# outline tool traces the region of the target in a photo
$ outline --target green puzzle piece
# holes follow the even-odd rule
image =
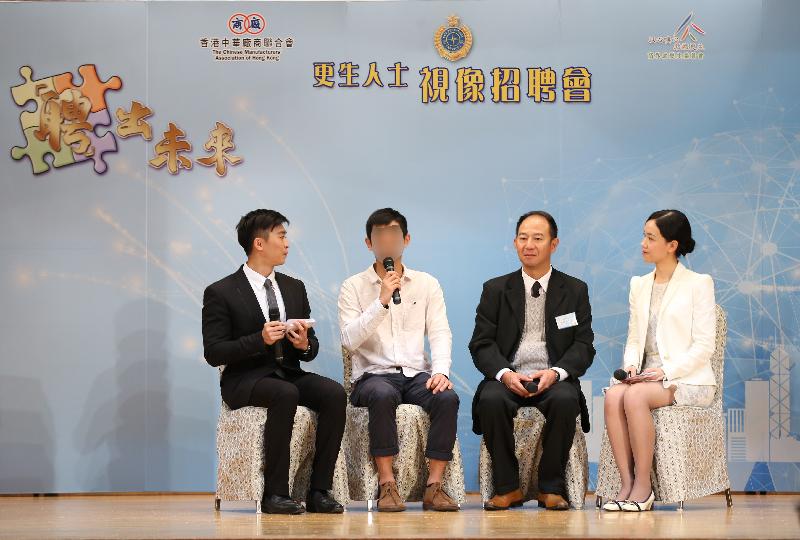
[[[75,159],[70,146],[62,143],[61,148],[58,152],[54,151],[50,146],[48,140],[42,141],[38,140],[34,134],[38,127],[34,126],[24,130],[24,134],[27,142],[27,147],[13,147],[11,150],[11,157],[15,160],[19,160],[26,156],[28,157],[31,163],[34,175],[46,172],[50,170],[50,166],[44,158],[47,154],[53,155],[53,167],[58,168],[75,163]]]

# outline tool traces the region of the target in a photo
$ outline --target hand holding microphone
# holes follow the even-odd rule
[[[383,265],[387,273],[383,279],[381,284],[380,301],[383,305],[388,305],[390,297],[395,305],[401,303],[400,291],[401,283],[401,275],[395,271],[394,261],[392,257],[386,257],[383,261]]]
[[[635,371],[630,371],[622,369],[618,369],[614,371],[613,376],[615,379],[621,382],[625,382],[631,376],[635,375]]]
[[[272,321],[265,323],[262,329],[262,339],[266,345],[273,345],[281,340],[285,336],[286,330],[285,324],[278,320],[276,321]]]
[[[283,360],[282,342],[281,341],[285,335],[286,331],[286,325],[280,321],[280,316],[279,309],[270,307],[268,311],[270,322],[266,323],[262,332],[265,343],[272,345],[275,355],[275,360],[278,364],[282,364]]]
[[[512,392],[524,398],[530,397],[530,393],[525,386],[533,381],[532,377],[512,371],[506,371],[501,378],[501,382]],[[537,390],[538,388],[538,381],[537,383]]]
[[[616,369],[613,374],[614,378],[621,382],[628,384],[632,384],[640,382],[655,381],[663,379],[663,375],[657,370],[648,370],[637,374],[635,369],[632,365],[625,369]]]

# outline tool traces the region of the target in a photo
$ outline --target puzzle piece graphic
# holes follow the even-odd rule
[[[11,88],[12,98],[17,105],[24,107],[31,101],[35,102],[37,108],[33,111],[23,111],[20,115],[20,123],[24,133],[28,128],[39,126],[39,110],[42,104],[41,98],[38,95],[48,91],[55,91],[55,84],[52,76],[41,79],[33,79],[33,74],[32,69],[28,66],[22,66],[19,71],[21,76],[25,81],[24,83]]]
[[[33,126],[24,130],[24,134],[27,142],[27,147],[13,147],[11,150],[11,157],[15,160],[19,160],[27,156],[31,163],[34,174],[40,174],[49,171],[50,167],[48,163],[44,158],[48,154],[53,157],[53,167],[62,167],[76,162],[72,151],[69,146],[62,144],[61,149],[57,152],[53,150],[47,140],[43,141],[38,140],[34,134],[39,126]]]
[[[88,160],[94,160],[94,169],[97,174],[101,174],[105,173],[108,167],[107,163],[103,160],[103,154],[111,152],[117,152],[117,145],[115,137],[110,131],[99,137],[95,131],[87,131],[86,132],[95,151],[91,157],[78,154],[73,155],[76,163]],[[111,117],[108,109],[104,109],[98,112],[89,114],[87,121],[94,126],[95,130],[100,126],[111,126]]]
[[[67,72],[53,76],[40,79],[33,79],[33,69],[29,66],[22,66],[19,71],[21,76],[25,82],[11,88],[12,98],[18,106],[24,107],[32,100],[36,105],[36,109],[32,111],[23,111],[20,115],[20,123],[23,131],[39,124],[39,110],[42,104],[40,96],[43,92],[52,91],[60,93],[69,88],[76,88],[92,102],[91,112],[97,112],[106,108],[105,93],[109,90],[119,90],[122,86],[122,80],[117,76],[113,76],[106,81],[99,79],[95,64],[87,64],[79,67],[78,71],[82,79],[82,86],[76,86],[73,81],[73,73]]]
[[[90,160],[94,161],[94,169],[96,173],[101,174],[107,172],[108,166],[104,159],[104,154],[117,151],[117,145],[115,137],[111,132],[107,132],[100,137],[95,130],[103,126],[111,126],[111,117],[107,108],[95,113],[89,113],[87,121],[94,126],[94,130],[85,132],[88,136],[94,151],[92,157],[79,154],[75,154],[70,146],[63,144],[59,152],[53,151],[47,140],[39,141],[34,134],[37,129],[36,125],[25,130],[25,136],[28,143],[26,147],[13,147],[11,153],[13,159],[19,160],[27,156],[31,162],[34,174],[41,174],[51,169],[44,157],[49,154],[54,157],[52,167],[57,168]]]
[[[20,75],[25,82],[11,88],[12,98],[17,105],[25,107],[31,102],[35,102],[36,110],[26,110],[20,113],[20,123],[28,146],[11,148],[12,159],[19,160],[27,156],[31,163],[34,175],[50,170],[50,164],[44,159],[49,153],[53,158],[52,167],[57,168],[79,162],[90,160],[94,162],[95,173],[103,174],[108,167],[103,154],[117,151],[116,139],[110,131],[100,137],[95,130],[100,126],[111,126],[111,118],[105,99],[105,93],[109,90],[119,90],[122,86],[122,80],[116,75],[105,81],[99,79],[95,64],[86,64],[77,68],[82,80],[80,87],[74,84],[72,73],[68,72],[41,79],[34,79],[31,66],[21,66]],[[91,110],[87,120],[93,127],[93,131],[86,131],[95,153],[91,156],[75,154],[69,146],[65,145],[57,152],[52,149],[47,141],[39,141],[34,134],[40,123],[40,109],[43,105],[41,95],[49,90],[58,94],[68,89],[76,89],[92,103]]]
[[[52,77],[56,92],[60,93],[66,89],[71,88],[77,88],[83,96],[87,97],[92,103],[92,107],[91,112],[98,112],[107,108],[105,97],[105,92],[109,90],[119,90],[122,86],[122,81],[117,75],[113,76],[106,81],[102,81],[97,74],[96,66],[93,64],[87,64],[79,67],[78,71],[82,79],[82,86],[76,86],[73,82],[73,74],[69,72],[58,75]]]

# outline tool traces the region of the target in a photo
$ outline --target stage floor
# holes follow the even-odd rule
[[[72,495],[37,497],[0,497],[0,539],[100,538],[133,539],[232,538],[368,538],[439,538],[453,540],[461,538],[703,538],[800,538],[800,495],[734,495],[734,508],[726,509],[724,496],[712,496],[687,503],[682,513],[675,505],[660,505],[656,511],[640,514],[605,513],[594,509],[594,496],[587,496],[587,507],[583,511],[547,512],[528,502],[522,509],[491,513],[482,510],[478,496],[474,494],[461,512],[452,514],[423,512],[419,503],[409,505],[409,511],[397,514],[381,514],[368,512],[364,503],[352,503],[344,515],[328,516],[309,514],[298,516],[256,515],[254,504],[223,502],[221,512],[214,512],[212,495]]]

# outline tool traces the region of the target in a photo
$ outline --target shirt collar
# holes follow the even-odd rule
[[[371,283],[380,283],[381,280],[376,271],[374,265],[370,265],[364,273],[367,277]],[[415,271],[410,269],[407,265],[404,264],[404,268],[403,277],[404,280],[409,280],[413,278]]]
[[[252,285],[258,289],[263,289],[265,285],[265,277],[248,266],[247,263],[244,263],[243,268],[245,275]],[[273,267],[273,270],[267,278],[275,285],[275,271]]]
[[[521,271],[526,290],[530,291],[535,282],[538,281],[546,294],[553,269],[551,265],[548,272],[543,276],[537,280],[528,275],[522,268]]]

